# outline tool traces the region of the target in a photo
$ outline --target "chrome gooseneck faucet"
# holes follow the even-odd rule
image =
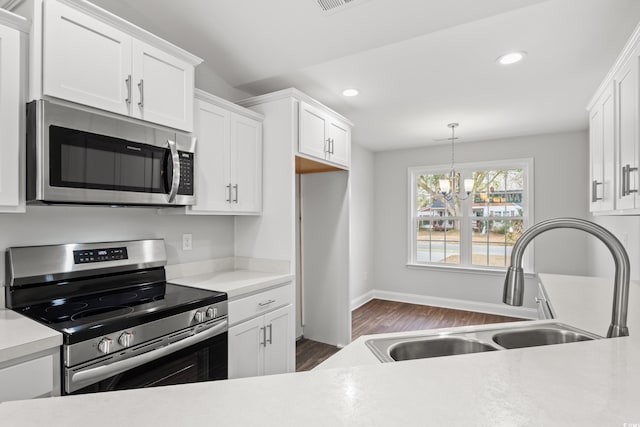
[[[600,239],[610,251],[614,259],[615,267],[614,293],[611,324],[608,330],[607,337],[620,337],[629,335],[627,324],[628,298],[630,279],[630,265],[628,256],[624,247],[612,233],[597,224],[585,220],[574,218],[557,218],[541,222],[533,226],[524,232],[516,242],[513,248],[511,256],[511,264],[507,271],[504,284],[503,302],[508,305],[521,306],[523,302],[524,284],[524,275],[522,267],[522,260],[525,248],[535,237],[548,230],[564,228],[582,230]]]

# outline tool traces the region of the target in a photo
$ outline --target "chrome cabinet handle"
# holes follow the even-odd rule
[[[594,203],[598,201],[603,200],[603,197],[598,197],[597,194],[597,190],[598,186],[603,185],[603,182],[598,182],[597,180],[593,180],[592,183],[592,202]]]
[[[325,146],[324,150],[325,154],[330,154],[330,149],[331,139],[329,138],[328,137],[325,141]]]
[[[637,193],[639,191],[636,189],[631,189],[631,178],[630,173],[638,170],[637,166],[632,168],[630,164],[628,164],[622,167],[622,197],[627,196],[633,193]]]
[[[238,184],[234,185],[233,187],[235,191],[235,197],[233,201],[233,202],[237,204],[238,202]]]
[[[181,177],[180,165],[180,161],[175,141],[167,140],[168,144],[171,154],[173,166],[172,178],[172,182],[170,191],[168,195],[168,202],[173,203],[177,195],[180,183]]]
[[[631,167],[631,165],[627,164],[627,191],[627,195],[629,195],[633,193],[637,193],[639,191],[636,189],[631,189],[631,172],[635,172],[639,169],[636,167]]]
[[[261,327],[260,330],[262,334],[262,342],[258,343],[263,346],[266,347],[266,327]]]
[[[126,96],[125,101],[127,104],[131,104],[131,89],[132,75],[131,77],[130,73],[125,81],[127,90],[127,98]]]
[[[231,184],[227,184],[229,185],[226,185],[228,197],[226,200],[227,203],[231,203]]]
[[[138,86],[140,94],[140,100],[138,103],[138,104],[140,108],[144,108],[144,84],[143,79],[141,79],[137,86]]]
[[[269,329],[269,336],[268,340],[264,340],[270,344],[272,344],[272,325],[271,323],[267,326]]]
[[[259,306],[263,307],[273,303],[277,301],[273,299],[268,299],[270,300],[264,301],[259,303]]]
[[[330,147],[330,154],[334,155],[334,140],[335,139],[331,138]]]

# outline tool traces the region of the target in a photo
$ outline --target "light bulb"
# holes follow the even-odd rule
[[[467,194],[470,194],[473,190],[474,183],[473,179],[465,179],[464,182],[464,189]]]
[[[450,189],[450,181],[447,179],[440,179],[439,181],[440,191],[443,193],[449,193]]]

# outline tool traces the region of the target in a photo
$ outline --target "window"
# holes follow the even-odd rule
[[[439,180],[448,177],[449,166],[409,168],[410,202],[410,246],[409,265],[447,266],[451,267],[504,270],[510,263],[510,257],[513,245],[530,223],[532,208],[532,159],[510,161],[458,164],[455,168],[462,183],[464,179],[473,179],[473,192],[467,197],[464,192],[458,193],[460,198],[448,197],[440,192]],[[532,250],[528,250],[524,270],[530,270],[532,265],[531,258]]]

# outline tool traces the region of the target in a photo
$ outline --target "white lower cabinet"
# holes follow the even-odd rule
[[[0,402],[7,401],[28,399],[40,397],[55,396],[60,395],[60,366],[59,347],[51,350],[24,358],[13,360],[0,364]]]
[[[229,303],[229,318],[232,325],[229,329],[229,379],[284,373],[295,371],[295,339],[293,293],[293,285],[290,283],[284,286]],[[237,321],[239,315],[244,317],[251,312],[257,316],[242,320],[233,325],[234,317]]]

